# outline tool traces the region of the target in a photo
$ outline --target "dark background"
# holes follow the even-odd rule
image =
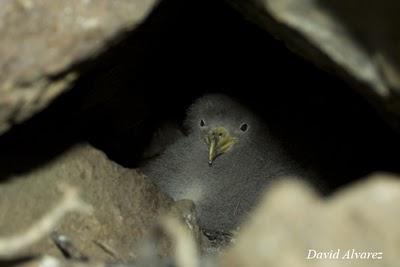
[[[46,163],[76,142],[87,141],[106,152],[110,158],[127,167],[138,166],[143,149],[147,146],[154,130],[165,120],[180,122],[188,105],[198,96],[212,92],[223,92],[231,95],[246,103],[262,115],[277,137],[281,138],[294,158],[308,162],[319,174],[325,183],[327,192],[377,170],[399,172],[396,153],[400,147],[398,135],[386,125],[366,101],[345,83],[334,76],[322,71],[288,50],[284,44],[244,18],[223,1],[198,1],[168,0],[161,3],[142,26],[100,58],[81,67],[86,73],[69,92],[62,96],[47,109],[28,121],[18,126],[0,138],[0,158],[4,165],[0,170],[0,177],[5,179],[13,173],[26,171]]]

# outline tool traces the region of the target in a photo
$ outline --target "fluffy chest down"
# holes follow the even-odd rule
[[[176,200],[183,199],[192,199],[196,205],[201,226],[208,229],[223,230],[235,228],[254,205],[258,197],[270,180],[282,171],[281,167],[274,163],[272,159],[265,156],[255,150],[251,153],[228,153],[216,159],[211,167],[208,163],[206,150],[193,151],[190,145],[190,140],[182,140],[172,146],[158,159],[144,169],[145,173],[164,191]]]

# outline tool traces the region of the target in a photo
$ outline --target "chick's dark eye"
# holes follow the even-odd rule
[[[200,126],[203,127],[205,126],[205,121],[204,120],[200,120]]]
[[[248,124],[244,123],[240,126],[240,130],[244,132],[247,131],[248,127]]]

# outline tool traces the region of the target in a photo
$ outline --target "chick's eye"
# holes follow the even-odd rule
[[[244,132],[247,131],[248,127],[248,124],[244,123],[240,126],[240,130]]]
[[[205,126],[205,121],[204,120],[200,120],[200,126],[203,127]]]

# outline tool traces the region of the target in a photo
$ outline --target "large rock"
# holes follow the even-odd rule
[[[370,1],[366,4],[360,0],[337,1],[315,0],[228,0],[248,17],[287,43],[291,49],[322,67],[338,73],[352,82],[361,93],[368,97],[393,125],[400,130],[400,102],[399,98],[400,88],[400,53],[398,47],[400,36],[398,29],[400,21],[397,11],[400,7],[400,3],[396,0]]]
[[[398,266],[400,233],[398,229],[400,194],[400,182],[398,177],[380,174],[347,187],[326,198],[322,198],[308,185],[298,180],[283,180],[272,185],[267,191],[260,203],[240,230],[232,246],[220,255],[198,259],[206,266],[250,266],[254,267],[277,266],[328,266],[332,267],[349,266],[367,267],[372,266]],[[34,170],[28,174],[16,176],[7,182],[0,184],[0,237],[20,232],[28,227],[45,213],[61,197],[57,185],[65,183],[79,187],[84,200],[93,206],[95,212],[89,216],[74,214],[66,216],[62,224],[57,228],[57,232],[68,235],[80,251],[92,259],[105,260],[123,260],[142,256],[141,248],[147,243],[139,242],[149,233],[159,217],[167,212],[174,217],[178,217],[194,235],[195,240],[189,241],[187,237],[183,238],[181,231],[175,230],[175,247],[182,249],[174,255],[180,257],[197,257],[184,250],[191,244],[204,242],[195,220],[195,213],[193,203],[186,200],[174,202],[135,171],[123,168],[107,159],[104,154],[86,145],[81,145],[73,148],[47,165]],[[61,256],[50,239],[46,238],[43,242],[33,247],[28,251]],[[317,252],[326,252],[330,259],[307,259],[311,249]],[[167,266],[159,263],[158,256],[152,252],[142,260],[158,263],[150,266]],[[171,251],[167,241],[159,240],[162,249]],[[95,266],[90,264],[81,266]]]
[[[78,0],[64,1],[42,0],[2,0],[0,6],[0,134],[8,129],[12,124],[20,122],[28,118],[45,107],[56,97],[68,89],[71,85],[80,75],[77,65],[89,61],[123,36],[123,34],[134,29],[144,18],[158,0],[118,0],[114,1],[102,0]]]
[[[59,185],[66,184],[79,188],[83,200],[93,206],[94,211],[92,215],[68,214],[63,220],[62,224],[56,229],[60,234],[64,234],[70,238],[80,252],[93,259],[122,259],[135,258],[137,242],[142,240],[157,222],[158,217],[172,209],[175,215],[185,217],[185,213],[192,214],[190,205],[173,204],[172,199],[162,193],[144,177],[133,170],[126,169],[111,161],[101,152],[88,145],[77,145],[52,161],[27,173],[16,175],[6,182],[0,183],[0,238],[20,233],[26,230],[41,218],[59,202],[61,195]],[[59,251],[48,236],[40,243],[35,245],[27,251],[21,251],[22,254],[33,253],[60,255]],[[114,256],[110,251],[117,253]]]
[[[297,181],[286,181],[273,186],[267,193],[254,214],[240,232],[235,246],[228,250],[221,260],[221,266],[250,266],[254,267],[263,266],[328,266],[332,267],[347,266],[397,266],[400,260],[399,249],[400,232],[398,227],[400,203],[400,182],[398,178],[386,175],[377,175],[340,191],[324,200],[306,185]],[[318,252],[332,252],[332,259],[307,259],[309,252],[311,258],[315,254],[309,250],[314,250]],[[364,259],[356,258],[353,249],[361,257],[366,257],[368,252],[375,253],[375,258]],[[334,254],[340,249],[337,260]]]

